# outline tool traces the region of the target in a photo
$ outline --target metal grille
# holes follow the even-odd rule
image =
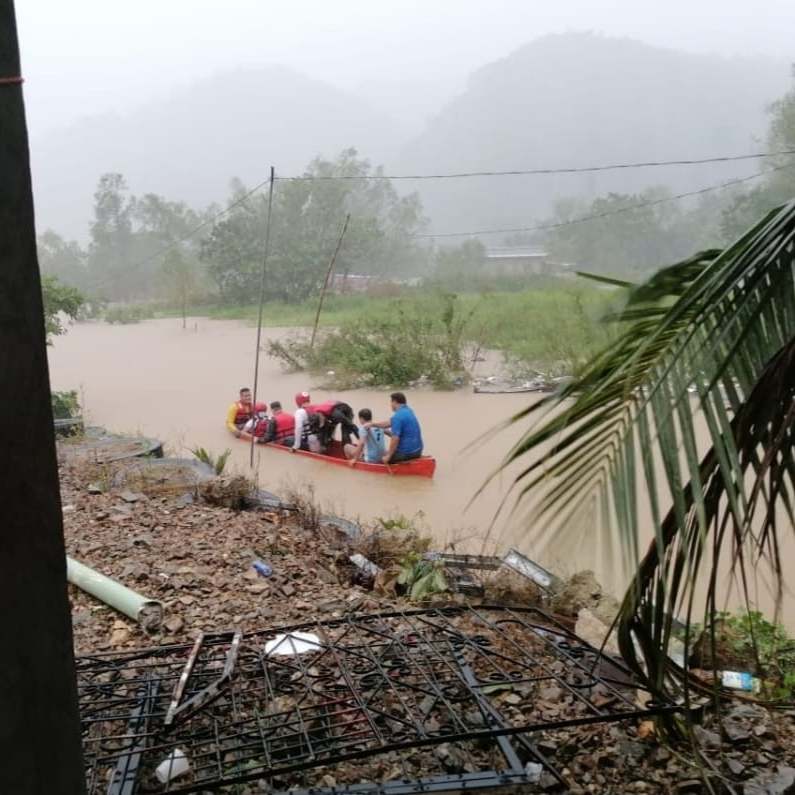
[[[672,705],[638,701],[638,689],[622,666],[603,656],[539,610],[496,607],[461,607],[356,615],[247,634],[221,633],[200,636],[195,643],[78,659],[78,674],[88,792],[135,794],[143,781],[147,792],[187,792],[260,778],[276,789],[323,787],[323,777],[333,774],[337,792],[375,791],[393,793],[444,791],[445,782],[468,780],[480,787],[528,784],[534,780],[525,764],[540,763],[551,777],[560,780],[552,765],[537,752],[531,738],[534,732],[588,723],[634,718],[674,710]],[[381,759],[382,780],[361,786],[359,775],[346,782],[343,762]],[[191,770],[162,784],[153,776],[154,768],[178,749],[187,757]],[[539,692],[552,684],[561,692],[553,717]],[[464,750],[465,767],[444,756],[451,746]]]

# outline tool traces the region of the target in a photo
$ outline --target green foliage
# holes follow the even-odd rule
[[[758,668],[762,677],[764,690],[775,698],[791,700],[795,694],[795,642],[782,625],[770,622],[762,613],[756,610],[749,610],[736,614],[721,612],[716,614],[715,623],[722,626],[720,633],[722,639],[730,645],[732,651],[738,658],[746,660],[748,668]]]
[[[135,324],[147,319],[151,319],[154,315],[152,307],[144,304],[134,304],[132,305],[118,305],[107,308],[104,313],[104,319],[107,323],[114,324]]]
[[[190,452],[200,461],[206,464],[212,468],[216,475],[221,475],[225,468],[229,458],[233,450],[227,448],[224,452],[216,456],[202,447],[191,448]]]
[[[292,370],[303,369],[318,372],[333,369],[341,383],[400,386],[425,378],[438,388],[449,388],[455,379],[463,377],[465,370],[463,356],[466,339],[465,332],[475,309],[462,312],[461,303],[456,295],[441,295],[432,302],[412,302],[394,301],[383,315],[364,317],[327,333],[316,341],[315,347],[311,349],[306,335],[295,336],[285,342],[271,341],[268,346],[269,354],[279,359]]]
[[[411,552],[401,562],[397,583],[404,588],[408,598],[414,601],[420,601],[434,594],[446,592],[449,588],[444,572],[444,565],[438,561],[430,561],[415,552]]]
[[[665,188],[655,187],[634,195],[611,193],[588,204],[577,199],[558,202],[552,223],[563,224],[548,233],[546,242],[550,252],[557,260],[573,264],[580,270],[635,278],[685,256],[694,249],[714,244],[718,238],[719,206],[712,197],[705,198],[697,205],[685,208],[674,202],[663,202],[670,194]],[[584,223],[570,223],[583,216],[602,216]],[[641,207],[634,207],[649,202],[661,202]]]
[[[66,330],[61,319],[62,313],[73,320],[78,318],[81,308],[84,304],[85,298],[76,288],[63,284],[55,276],[45,275],[41,280],[44,316],[46,336],[49,345],[52,341],[52,337],[64,334]]]
[[[183,329],[186,324],[188,305],[196,293],[198,282],[198,275],[196,262],[189,257],[184,255],[179,248],[173,248],[165,254],[161,268],[161,277],[165,285],[167,296],[172,300],[176,302],[180,309],[183,321]]]
[[[72,390],[70,391],[55,391],[51,393],[51,401],[53,417],[56,419],[69,419],[80,416],[81,409],[79,403],[77,391]]]
[[[271,245],[265,293],[269,300],[299,302],[317,293],[344,216],[348,211],[352,218],[337,261],[337,273],[404,273],[418,266],[425,256],[410,236],[422,228],[424,221],[417,195],[400,197],[387,179],[380,179],[381,169],[375,169],[353,149],[347,149],[333,162],[316,158],[303,175],[311,179],[282,182],[276,184],[272,217]],[[215,225],[202,244],[201,257],[223,300],[228,303],[251,303],[259,295],[268,198],[261,194],[245,200]],[[229,204],[241,200],[247,189],[238,181]],[[327,177],[351,177],[342,181]]]
[[[628,293],[627,305],[617,315],[619,333],[561,393],[533,403],[513,420],[539,419],[509,453],[505,464],[522,464],[516,483],[520,495],[537,494],[535,543],[570,532],[602,536],[593,540],[607,552],[617,531],[624,570],[635,571],[617,620],[620,652],[635,673],[657,692],[686,687],[668,658],[673,616],[679,616],[687,628],[700,613],[714,623],[723,583],[767,582],[773,593],[782,593],[781,534],[795,527],[795,514],[790,497],[795,486],[795,313],[795,251],[795,201],[769,214],[726,250],[708,250],[664,269]],[[643,527],[654,530],[654,540],[642,556],[639,544]],[[749,604],[749,590],[741,589],[737,595]]]
[[[42,273],[50,276],[54,276],[62,282],[85,292],[89,292],[87,261],[86,254],[76,241],[66,241],[53,231],[48,229],[38,237],[37,244],[38,259]]]

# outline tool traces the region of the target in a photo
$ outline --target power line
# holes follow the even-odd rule
[[[763,152],[740,155],[709,157],[705,158],[621,163],[579,167],[542,168],[519,170],[491,171],[479,171],[451,173],[396,175],[307,175],[276,177],[277,181],[397,180],[427,180],[454,179],[478,177],[493,177],[589,173],[614,170],[679,166],[688,166],[704,164],[733,162],[790,155],[795,155],[795,149],[775,152]]]
[[[543,224],[527,227],[503,228],[456,232],[420,234],[412,236],[416,238],[442,238],[468,236],[496,234],[518,233],[544,231],[569,226],[624,213],[643,208],[662,204],[723,189],[759,178],[780,170],[791,168],[795,168],[795,165],[787,165],[765,170],[746,177],[738,178],[696,190],[628,205],[623,207],[560,222]]]
[[[183,243],[187,241],[204,228],[230,212],[234,209],[242,204],[254,194],[273,181],[271,176],[259,183],[225,208],[213,214],[200,223],[180,238],[170,243],[161,249],[136,263],[134,267],[139,267],[152,261],[164,255],[173,249],[178,247]]]

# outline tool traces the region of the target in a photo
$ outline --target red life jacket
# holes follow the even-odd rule
[[[272,417],[272,421],[274,429],[274,441],[281,441],[295,433],[295,420],[293,415],[284,411],[282,411]]]
[[[309,414],[321,414],[329,418],[334,409],[340,402],[335,400],[330,400],[316,405],[305,405],[304,407]]]
[[[270,420],[267,418],[262,419],[258,419],[254,427],[253,434],[256,438],[261,438],[265,435],[269,425]]]
[[[235,405],[237,409],[235,419],[235,425],[242,425],[252,418],[253,414],[253,407],[252,403],[247,405],[238,400]]]

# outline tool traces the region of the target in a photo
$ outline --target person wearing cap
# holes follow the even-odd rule
[[[294,440],[291,448],[293,452],[301,449],[319,453],[324,451],[318,434],[325,421],[324,415],[316,412],[311,404],[311,398],[308,392],[304,391],[295,394],[295,402],[297,409],[294,416]]]

